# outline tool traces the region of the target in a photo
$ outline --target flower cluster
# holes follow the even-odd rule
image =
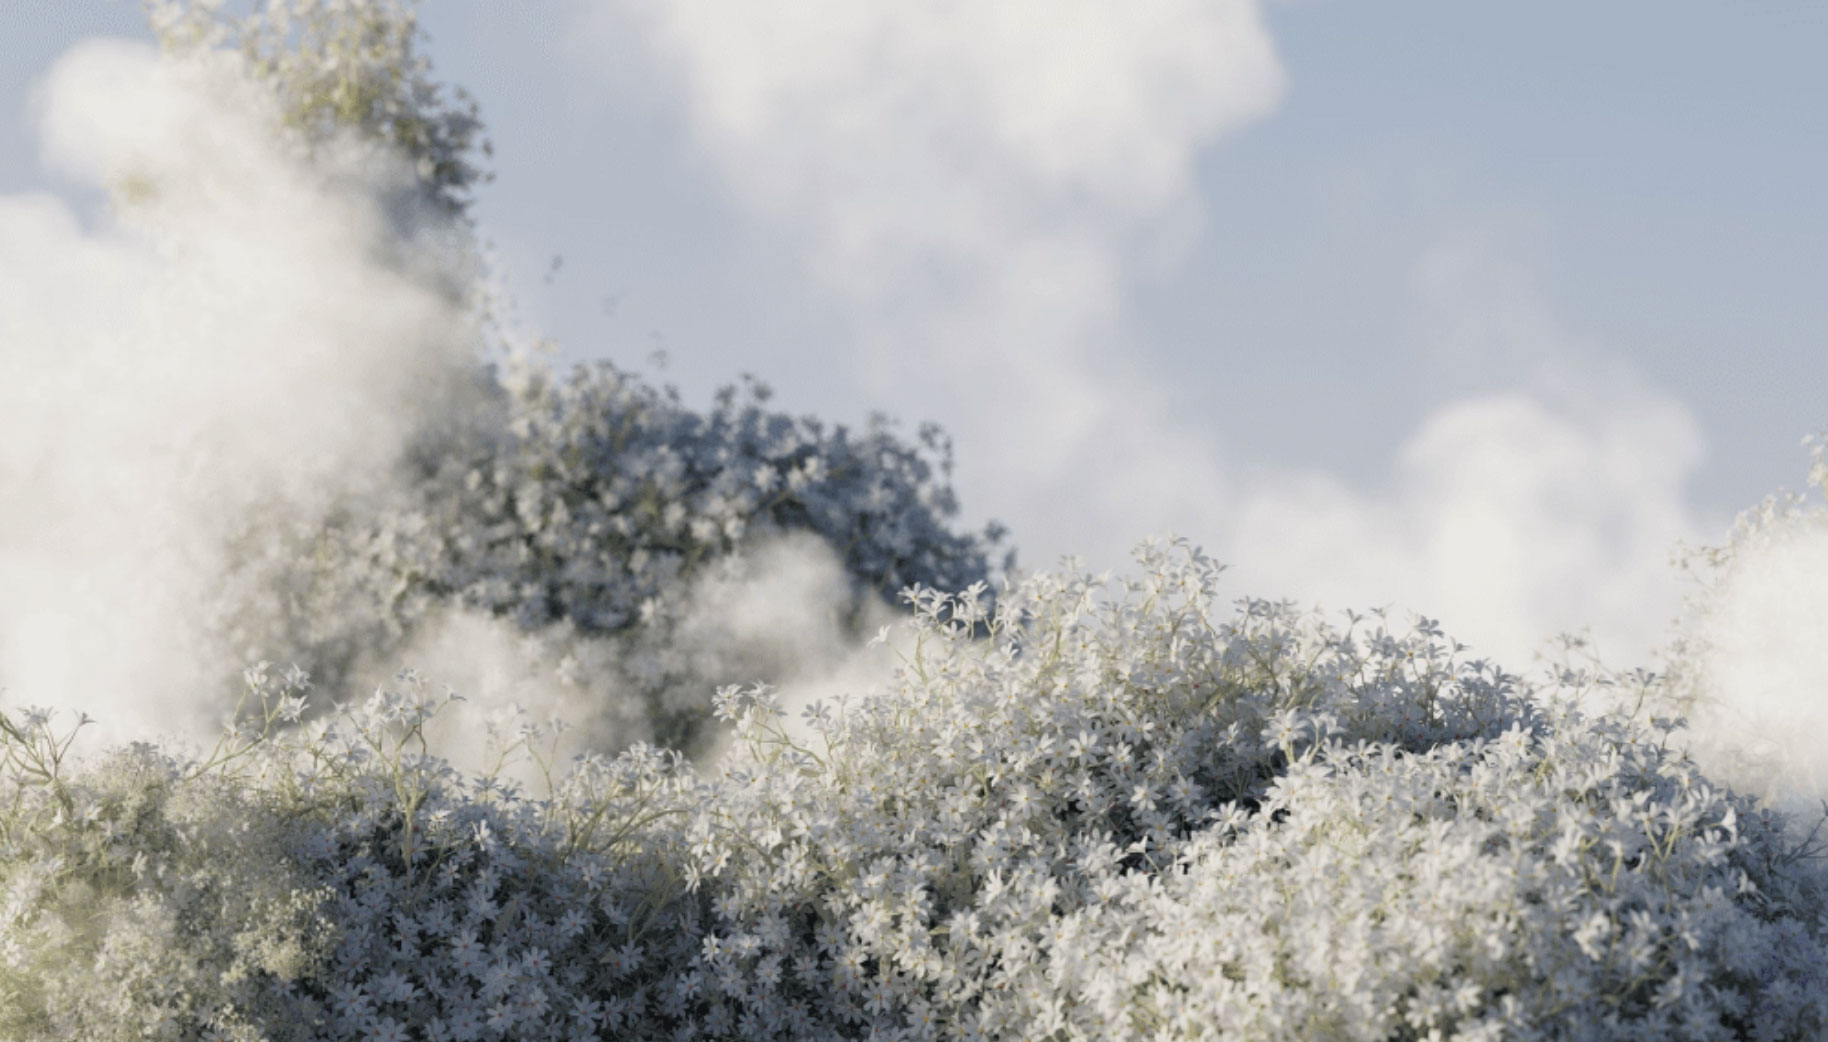
[[[16,816],[76,808],[0,862],[11,949],[0,971],[0,1009],[14,1038],[133,1037],[141,1025],[169,1025],[173,1036],[254,1039],[965,1039],[1810,1038],[1828,1010],[1828,877],[1765,807],[1713,784],[1665,743],[1668,730],[1620,716],[1585,716],[1568,696],[1594,679],[1571,672],[1538,684],[1468,661],[1425,620],[1406,634],[1354,615],[1345,630],[1260,600],[1218,610],[1215,565],[1180,543],[1144,547],[1141,574],[1116,593],[1076,571],[1025,579],[988,608],[982,591],[912,590],[911,649],[891,682],[869,694],[788,713],[766,686],[721,689],[714,709],[735,732],[735,750],[706,773],[649,746],[580,760],[548,800],[530,801],[489,773],[467,780],[425,753],[420,728],[439,706],[415,679],[301,732],[233,741],[204,764],[174,765],[141,748],[131,784],[106,770],[47,793],[16,760],[8,795]],[[291,714],[302,678],[255,675],[263,698]]]
[[[1660,1039],[1722,1037],[1806,1037],[1823,1015],[1825,975],[1818,961],[1792,961],[1798,951],[1822,951],[1818,924],[1792,915],[1759,860],[1741,855],[1740,802],[1643,744],[1621,743],[1601,728],[1543,742],[1516,729],[1494,740],[1446,745],[1405,756],[1389,745],[1327,743],[1277,781],[1256,816],[1201,831],[1178,846],[1172,868],[1158,877],[1101,875],[1112,896],[1079,912],[1051,954],[1056,970],[1046,1006],[1027,1012],[1072,1025],[1078,1037],[1257,1038]]]

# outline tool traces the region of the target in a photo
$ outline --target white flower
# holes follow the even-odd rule
[[[507,1032],[516,1022],[516,1014],[510,1005],[499,1002],[490,1007],[483,1021],[484,1025],[489,1031],[499,1034]]]

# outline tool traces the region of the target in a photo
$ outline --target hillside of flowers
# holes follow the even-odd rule
[[[414,676],[302,729],[288,729],[312,696],[301,673],[254,670],[246,680],[265,722],[188,761],[139,743],[72,777],[59,767],[75,735],[41,712],[7,713],[0,1033],[17,1039],[982,1039],[1815,1038],[1828,1011],[1828,878],[1766,809],[1711,782],[1666,744],[1671,722],[1582,715],[1580,692],[1644,679],[1568,670],[1554,687],[1534,687],[1484,662],[1463,662],[1431,625],[1397,633],[1376,617],[1352,617],[1343,629],[1262,600],[1224,610],[1216,566],[1180,542],[1145,546],[1119,595],[1073,570],[1024,579],[986,613],[977,590],[914,593],[909,657],[883,688],[786,716],[766,686],[719,690],[716,711],[738,746],[712,765],[648,745],[576,761],[539,800],[488,774],[464,777],[424,750],[422,725],[444,705]],[[503,754],[536,755],[527,733],[502,730]]]
[[[1528,676],[1473,659],[1431,620],[1311,613],[1228,586],[1221,566],[1183,538],[1148,539],[1116,579],[1077,567],[1018,573],[1001,528],[959,532],[948,441],[930,426],[912,444],[881,423],[862,432],[770,411],[768,387],[748,377],[704,410],[610,362],[561,372],[531,355],[476,360],[463,411],[415,433],[397,481],[339,490],[334,509],[302,519],[257,510],[234,529],[229,581],[211,622],[246,663],[215,747],[195,751],[141,741],[85,751],[85,720],[0,691],[0,1038],[12,1042],[607,1042],[611,1040],[1354,1040],[1807,1040],[1828,1037],[1828,865],[1810,824],[1704,770],[1680,741],[1707,700],[1702,589],[1665,672],[1615,670],[1574,656]],[[416,179],[388,204],[402,235],[468,235],[467,194],[485,177],[476,107],[429,78],[409,2],[273,2],[238,20],[213,3],[158,0],[148,10],[169,53],[232,52],[273,94],[304,151],[348,136],[403,157]],[[761,657],[686,639],[696,586],[785,537],[811,540],[840,563],[848,590],[841,622],[860,641],[883,603],[899,614],[876,638],[896,665],[841,696],[783,698]],[[627,741],[565,759],[556,754],[562,722],[493,714],[484,769],[458,769],[432,738],[433,724],[474,694],[445,689],[438,661],[403,661],[423,629],[453,609],[509,624],[543,656],[597,646]],[[1694,556],[1704,579],[1783,532],[1828,529],[1828,511],[1774,501],[1745,516],[1731,544]],[[357,680],[382,661],[399,669],[378,690]]]

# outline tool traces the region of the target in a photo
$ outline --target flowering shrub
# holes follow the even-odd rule
[[[1341,630],[1260,600],[1218,613],[1214,566],[1180,544],[1144,548],[1141,573],[1114,600],[1076,570],[1024,580],[987,609],[980,589],[913,592],[912,649],[892,683],[866,697],[808,706],[792,720],[766,687],[720,690],[716,709],[735,731],[735,751],[704,774],[649,746],[578,760],[548,800],[528,801],[489,774],[465,780],[425,752],[420,728],[439,705],[417,682],[292,735],[233,734],[210,763],[163,769],[172,794],[146,803],[111,864],[158,846],[161,829],[235,835],[258,806],[274,837],[228,859],[177,841],[165,874],[118,872],[93,886],[124,910],[103,935],[58,925],[79,892],[67,871],[103,824],[48,829],[4,861],[12,948],[0,1008],[26,1040],[81,1023],[95,1038],[163,1013],[179,1037],[300,1039],[861,1038],[1812,1038],[1828,1013],[1826,877],[1765,809],[1711,783],[1660,740],[1668,732],[1625,717],[1587,717],[1569,700],[1592,676],[1534,685],[1457,654],[1427,621],[1403,636],[1366,617]],[[11,823],[73,807],[102,806],[107,773],[44,785],[45,746],[9,730]],[[125,986],[135,967],[92,954],[162,929],[183,930],[198,971],[150,970],[188,995]],[[299,715],[302,678],[253,675],[270,720]],[[233,943],[277,925],[283,953],[244,952]],[[187,883],[208,863],[243,882],[209,891]],[[211,806],[208,826],[176,807]],[[504,751],[541,737],[523,728]]]
[[[244,520],[232,551],[233,568],[210,630],[229,650],[225,685],[244,663],[261,659],[298,662],[333,692],[351,686],[352,677],[375,663],[394,663],[431,616],[470,609],[510,620],[553,651],[553,663],[570,656],[595,674],[588,695],[569,701],[605,703],[593,732],[652,739],[691,749],[717,682],[733,677],[778,679],[767,661],[681,637],[680,625],[695,581],[741,573],[759,547],[789,533],[814,536],[831,546],[854,584],[847,603],[833,606],[853,630],[862,619],[866,599],[884,603],[908,583],[952,589],[990,578],[1002,533],[955,534],[949,523],[959,512],[949,484],[950,448],[937,428],[922,427],[917,445],[896,437],[884,422],[859,434],[766,410],[766,386],[725,387],[710,410],[686,409],[672,388],[664,391],[605,362],[560,376],[540,361],[514,353],[499,367],[462,359],[448,410],[415,406],[409,414],[424,418],[399,475],[349,477],[346,488],[312,489],[337,504],[327,517],[314,499],[307,510],[283,501]],[[182,59],[207,58],[235,66],[270,90],[283,124],[274,131],[299,147],[307,171],[335,180],[404,167],[407,197],[395,200],[399,170],[362,181],[392,219],[388,231],[402,248],[396,262],[438,286],[490,328],[488,294],[466,282],[475,266],[424,264],[412,247],[471,260],[467,194],[484,178],[475,161],[486,151],[475,106],[460,90],[450,96],[433,80],[410,0],[296,0],[255,4],[244,15],[222,0],[154,0],[147,9],[166,52]],[[477,340],[508,340],[498,327]],[[351,150],[380,163],[347,162]],[[572,669],[555,679],[577,687]]]
[[[734,648],[703,647],[680,637],[694,579],[737,568],[757,545],[792,532],[814,534],[836,550],[853,585],[843,619],[855,630],[867,599],[879,600],[911,583],[957,589],[992,574],[991,554],[1004,536],[994,523],[981,535],[957,535],[944,524],[958,509],[949,485],[950,447],[936,427],[923,428],[919,450],[898,439],[880,421],[863,435],[764,410],[769,389],[750,380],[743,398],[727,387],[707,414],[684,408],[675,396],[603,362],[560,380],[536,361],[512,364],[499,388],[499,415],[425,447],[405,488],[353,504],[323,528],[275,539],[275,519],[263,519],[245,538],[243,573],[254,593],[228,601],[221,624],[244,654],[301,662],[333,690],[362,657],[387,660],[438,609],[453,603],[512,619],[526,632],[565,641],[617,638],[598,669],[614,669],[653,739],[675,747],[692,746],[720,679],[763,675]]]
[[[1059,978],[1040,1014],[1077,1021],[1084,1038],[1144,1029],[1159,1037],[1346,1038],[1592,1038],[1807,1037],[1824,1015],[1820,930],[1791,914],[1795,906],[1758,858],[1736,857],[1739,804],[1644,744],[1617,744],[1600,729],[1564,742],[1554,756],[1519,729],[1491,741],[1449,745],[1406,757],[1387,744],[1352,750],[1332,741],[1292,768],[1249,820],[1204,830],[1179,848],[1174,868],[1158,877],[1101,875],[1115,897],[1084,910],[1053,954]],[[1088,999],[1077,1011],[1065,1004],[1072,995]]]

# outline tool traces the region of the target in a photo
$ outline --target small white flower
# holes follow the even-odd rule
[[[404,1026],[388,1017],[376,1017],[370,1024],[368,1030],[363,1036],[364,1042],[409,1042],[410,1037]]]
[[[575,908],[567,910],[561,917],[557,925],[561,937],[568,939],[582,931],[587,923],[588,917],[582,910]]]

